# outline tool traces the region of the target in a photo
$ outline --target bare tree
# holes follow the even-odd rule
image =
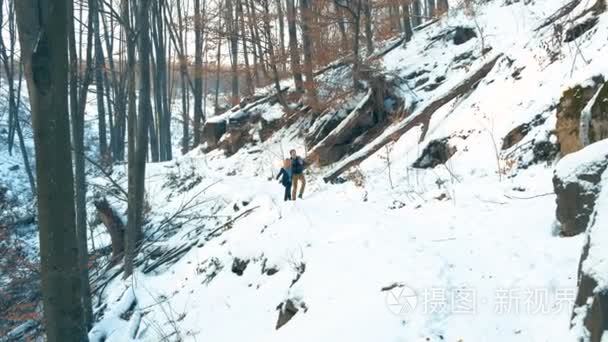
[[[287,19],[288,23],[289,42],[289,46],[291,63],[291,67],[295,85],[296,92],[300,93],[304,93],[304,85],[301,71],[300,58],[300,54],[298,48],[298,44],[296,22],[296,9],[294,5],[294,0],[286,0]]]
[[[14,0],[8,0],[8,11],[9,45],[10,51],[7,50],[3,35],[0,35],[0,55],[2,58],[8,91],[9,112],[8,121],[9,132],[8,147],[9,153],[12,153],[12,148],[15,131],[18,137],[19,144],[23,160],[24,167],[27,175],[33,197],[36,192],[35,181],[29,160],[28,154],[24,139],[19,116],[21,105],[22,68],[20,63],[15,62],[17,34],[15,24],[15,17]],[[4,25],[4,0],[0,0],[0,24]],[[16,88],[15,87],[15,74],[19,75]],[[18,74],[15,69],[17,64],[20,66]]]
[[[360,37],[361,27],[360,29],[362,6],[362,0],[334,0],[335,4],[350,14],[352,21],[352,28],[353,42],[352,46],[353,60],[353,69],[352,67],[353,83],[354,87],[358,89],[360,74]]]
[[[285,36],[285,18],[282,1],[280,0],[276,0],[277,18],[279,29],[279,44],[280,60],[282,71],[286,71],[286,66],[285,59],[286,61]]]
[[[364,2],[365,25],[366,47],[368,56],[374,52],[373,40],[372,21],[371,0],[363,0]]]
[[[274,84],[277,95],[278,100],[282,106],[286,109],[288,108],[281,91],[278,71],[276,58],[273,45],[272,38],[270,23],[271,21],[269,7],[269,0],[262,0],[263,12],[264,30],[266,38],[266,46],[268,46],[268,51],[270,58],[270,67],[272,71]]]
[[[145,176],[148,135],[149,122],[152,115],[152,107],[150,101],[151,88],[150,83],[150,60],[151,44],[149,32],[150,28],[150,0],[140,0],[138,4],[137,22],[139,62],[140,70],[137,127],[133,164],[129,166],[129,176],[134,178],[133,184],[129,184],[128,215],[128,223],[126,235],[124,277],[130,276],[133,272],[135,254],[140,240],[143,234],[143,216],[145,185]]]
[[[203,101],[202,103],[203,95],[203,80],[202,76],[203,62],[203,31],[202,12],[200,0],[194,0],[194,20],[195,42],[194,78],[194,125],[193,129],[194,141],[194,146],[198,146],[201,142],[201,132],[203,117]]]
[[[437,0],[436,6],[439,13],[440,14],[446,13],[447,12],[449,8],[448,1],[446,0]]]
[[[31,104],[36,154],[38,213],[43,304],[47,340],[51,342],[66,341],[87,341],[81,294],[82,288],[78,255],[73,180],[68,111],[68,25],[72,12],[68,0],[19,0],[15,4],[22,56]]]
[[[406,43],[410,41],[411,40],[413,35],[412,24],[411,16],[410,11],[409,0],[404,0],[402,4],[403,26],[403,31]]]
[[[167,61],[167,48],[165,31],[162,8],[164,2],[154,1],[152,15],[152,32],[155,62],[154,65],[154,88],[155,110],[159,141],[159,155],[160,161],[167,161],[172,159],[171,126],[171,107],[169,101],[169,89]]]
[[[101,159],[105,161],[109,161],[109,153],[107,141],[106,120],[106,114],[104,100],[104,85],[103,72],[105,67],[104,64],[104,57],[101,39],[101,33],[99,17],[99,4],[100,0],[89,0],[89,10],[91,13],[93,21],[94,40],[95,46],[95,78],[98,120],[99,146]]]
[[[231,83],[231,104],[234,105],[240,103],[239,88],[238,57],[238,18],[235,18],[235,13],[233,4],[233,0],[225,0],[226,28],[228,34],[228,38],[230,46],[231,66],[232,70],[231,74],[232,78]]]
[[[248,51],[247,38],[245,22],[245,17],[243,7],[242,0],[236,0],[237,11],[237,15],[239,19],[239,28],[241,37],[243,54],[243,58],[245,65],[245,69],[246,87],[245,92],[248,96],[254,93],[254,85],[252,76],[250,70],[249,54]]]
[[[422,14],[420,0],[412,0],[412,10],[413,14],[411,17],[412,26],[415,27],[421,25],[422,21]]]
[[[299,0],[301,13],[301,26],[304,57],[304,74],[306,80],[304,86],[308,104],[315,108],[317,107],[317,102],[316,87],[314,79],[313,54],[312,47],[313,49],[311,27],[312,14],[310,0]]]

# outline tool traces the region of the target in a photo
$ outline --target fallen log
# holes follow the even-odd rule
[[[435,18],[425,23],[415,27],[413,29],[414,32],[418,32],[436,23],[441,19],[439,18]],[[428,17],[427,18],[428,20]]]
[[[335,128],[323,139],[312,148],[309,153],[307,159],[315,163],[319,163],[323,160],[323,164],[327,164],[331,162],[327,155],[331,149],[336,147],[336,145],[344,144],[353,133],[353,129],[360,124],[366,115],[368,115],[372,107],[373,95],[374,90],[370,88],[367,93],[354,109],[350,112],[346,118],[341,121],[339,125]]]
[[[425,137],[429,127],[430,120],[434,112],[457,97],[464,95],[468,92],[492,70],[502,54],[498,54],[471,75],[454,87],[444,95],[434,100],[429,104],[422,108],[421,111],[410,116],[383,135],[377,138],[369,144],[340,163],[323,178],[325,182],[329,182],[333,180],[345,171],[353,166],[358,164],[372,155],[389,142],[398,140],[401,136],[416,126],[423,125],[422,132],[419,141],[423,141]]]
[[[545,20],[540,26],[535,29],[536,32],[550,25],[556,21],[567,15],[573,11],[581,2],[581,0],[573,0],[568,3],[560,8],[554,13]]]
[[[402,37],[398,39],[390,45],[382,50],[373,54],[367,58],[369,59],[367,60],[375,60],[382,57],[386,55],[390,52],[399,47],[402,47],[404,42],[406,41],[405,36],[402,36]]]
[[[352,56],[348,56],[340,60],[339,60],[333,63],[331,63],[325,67],[319,70],[314,72],[314,77],[319,76],[331,70],[332,70],[347,66],[351,64],[352,64]]]

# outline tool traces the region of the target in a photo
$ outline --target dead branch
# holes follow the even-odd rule
[[[205,239],[207,241],[209,241],[216,233],[225,228],[230,226],[231,225],[240,218],[248,215],[256,209],[260,207],[259,206],[255,206],[257,207],[254,207],[244,211],[240,214],[229,220],[209,233]]]
[[[548,26],[572,12],[581,2],[581,0],[573,0],[568,3],[560,8],[553,14],[546,19],[540,26],[535,29],[536,32]]]
[[[525,200],[533,199],[541,197],[552,196],[556,195],[555,194],[554,192],[549,192],[551,193],[546,193],[533,196],[525,197],[519,197],[507,195],[506,194],[504,195],[505,197],[510,199]]]
[[[128,198],[128,194],[112,177],[110,173],[106,171],[104,167],[90,158],[84,154],[84,158],[90,163],[100,170],[105,177],[124,195],[126,200]]]

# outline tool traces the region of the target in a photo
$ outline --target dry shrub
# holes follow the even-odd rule
[[[354,170],[349,172],[345,175],[345,179],[348,181],[352,181],[355,185],[355,186],[363,188],[365,187],[366,179],[365,175],[362,172],[358,167]]]
[[[41,307],[41,295],[39,286],[40,278],[39,268],[37,261],[32,260],[27,251],[29,248],[26,243],[9,232],[8,227],[0,224],[0,336],[5,336],[12,330],[28,321],[34,321],[40,323],[42,318]]]

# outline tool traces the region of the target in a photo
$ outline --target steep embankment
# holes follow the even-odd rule
[[[150,165],[147,184],[149,206],[146,242],[137,261],[139,268],[132,281],[118,280],[118,266],[94,276],[98,322],[90,334],[92,340],[233,340],[476,341],[570,341],[571,312],[577,291],[577,267],[584,236],[562,237],[564,227],[555,223],[555,199],[552,182],[554,161],[577,139],[586,138],[585,130],[559,130],[565,124],[578,128],[591,112],[591,142],[606,138],[600,124],[603,111],[593,108],[601,97],[571,95],[576,86],[597,88],[605,81],[595,76],[605,75],[607,15],[586,11],[592,4],[557,2],[513,3],[494,1],[480,8],[474,18],[459,11],[418,32],[413,41],[379,57],[383,81],[341,103],[332,109],[313,117],[304,107],[287,114],[265,94],[258,98],[263,104],[236,109],[209,122],[206,149],[196,150],[172,163]],[[282,203],[282,188],[272,177],[279,161],[291,147],[322,165],[309,167],[305,201]],[[319,76],[320,87],[345,83],[349,76],[348,67],[336,67]],[[102,225],[96,226],[97,246],[109,244]],[[571,30],[590,20],[595,22],[590,28]],[[124,173],[116,166],[118,182],[125,184]],[[110,200],[121,214],[125,203]],[[108,187],[107,179],[96,179],[96,184]],[[562,34],[555,30],[554,23],[564,24]],[[558,20],[546,26],[547,17]],[[378,96],[386,102],[378,108]],[[325,184],[324,177],[338,184]]]

